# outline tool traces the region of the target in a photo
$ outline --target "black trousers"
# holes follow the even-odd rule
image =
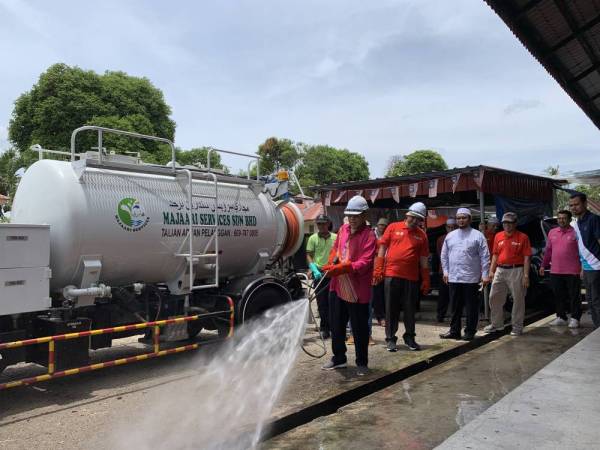
[[[463,307],[466,311],[466,318],[465,335],[475,335],[479,318],[480,298],[478,290],[480,284],[476,283],[449,283],[449,293],[450,301],[453,305],[450,331],[456,334],[460,334],[462,326],[462,317]]]
[[[586,290],[586,298],[591,311],[594,328],[600,328],[600,270],[594,270],[592,271],[584,271],[584,282]]]
[[[551,274],[550,279],[553,292],[555,297],[556,315],[565,320],[567,319],[567,312],[571,313],[571,317],[579,321],[582,315],[581,302],[581,284],[579,275],[573,275]]]
[[[329,304],[328,300],[329,294],[329,288],[330,278],[326,278],[319,284],[319,289],[316,296],[317,305],[320,318],[320,331],[330,331],[329,308]],[[319,281],[315,280],[313,283],[313,287],[317,286],[320,280]]]
[[[330,291],[329,296],[329,313],[331,329],[332,348],[333,356],[332,360],[336,365],[347,361],[346,353],[347,349],[345,342],[346,340],[346,325],[350,319],[352,332],[354,339],[357,366],[368,366],[368,351],[369,333],[368,324],[370,304],[353,303],[347,302],[339,298],[334,291]]]
[[[403,319],[405,330],[403,338],[415,337],[415,314],[419,293],[419,282],[393,277],[386,277],[384,281],[386,317],[386,342],[392,341],[396,343],[397,339],[396,334],[398,330],[400,311],[403,310]]]
[[[439,293],[437,307],[437,316],[438,322],[443,321],[447,313],[449,306],[449,288],[448,284],[444,283],[443,278],[440,281],[440,286],[438,291]]]
[[[372,303],[374,315],[377,320],[381,320],[385,318],[385,294],[384,283],[382,282],[377,285],[373,286],[372,291]]]

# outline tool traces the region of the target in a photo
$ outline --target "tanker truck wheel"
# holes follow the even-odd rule
[[[243,323],[255,317],[259,316],[267,310],[273,307],[278,306],[291,301],[291,297],[288,291],[281,285],[273,283],[266,284],[260,285],[256,289],[250,293],[246,299],[242,302],[240,320]]]

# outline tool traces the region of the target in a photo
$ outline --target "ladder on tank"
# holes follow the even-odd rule
[[[256,166],[256,181],[260,181],[260,157],[255,155],[219,149],[210,147],[207,152],[207,172],[193,172],[199,175],[204,175],[214,183],[214,195],[198,194],[193,194],[193,175],[191,171],[187,169],[177,169],[175,173],[185,173],[188,178],[188,184],[187,197],[191,215],[192,202],[194,198],[214,199],[214,225],[207,225],[193,224],[193,220],[190,220],[187,237],[188,248],[188,252],[184,253],[179,253],[186,243],[185,239],[180,246],[180,250],[176,255],[187,259],[189,274],[189,281],[190,291],[204,289],[215,288],[219,288],[219,233],[218,196],[218,179],[216,174],[211,171],[211,156],[213,152],[244,157],[249,158],[247,178],[250,180],[251,167],[254,162]],[[194,285],[195,276],[194,271],[194,265],[203,258],[214,258],[214,283],[203,285]],[[194,255],[193,242],[193,231],[198,228],[213,228],[214,232],[202,252]],[[209,248],[214,242],[214,253],[209,252]],[[173,167],[175,167],[175,161],[173,156]]]
[[[177,175],[181,173],[187,175],[187,192],[186,192],[190,218],[188,226],[188,232],[186,237],[180,247],[180,252],[176,253],[175,256],[186,258],[189,278],[189,287],[190,291],[204,289],[215,288],[219,288],[219,225],[218,202],[218,179],[215,173],[211,172],[193,172],[198,176],[203,176],[210,180],[214,187],[214,194],[197,194],[193,192],[193,175],[191,171],[187,169],[177,169]],[[213,224],[205,224],[195,223],[192,219],[192,209],[193,199],[202,198],[214,201]],[[194,285],[195,279],[195,274],[194,267],[202,260],[210,260],[214,260],[213,264],[214,268],[214,282],[209,284]],[[210,238],[204,247],[201,253],[194,253],[194,229],[207,228],[214,230]],[[188,252],[180,253],[186,244],[188,248]],[[213,251],[209,251],[211,246],[213,246]]]

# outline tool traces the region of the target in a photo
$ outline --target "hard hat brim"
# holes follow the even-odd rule
[[[424,220],[425,218],[424,216],[415,212],[411,211],[410,211],[405,214],[408,216],[410,216]]]

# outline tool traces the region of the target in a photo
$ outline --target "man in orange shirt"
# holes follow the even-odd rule
[[[386,346],[388,351],[393,352],[397,351],[396,343],[400,309],[404,311],[404,322],[405,332],[403,336],[404,341],[410,350],[417,351],[420,347],[415,340],[415,313],[419,292],[419,275],[422,280],[420,288],[422,293],[427,294],[430,288],[430,277],[428,263],[429,247],[426,233],[418,225],[426,219],[426,207],[422,202],[411,205],[404,221],[390,224],[381,239],[377,258],[375,259],[374,278],[375,284],[384,280],[386,311]]]
[[[492,253],[492,260],[490,270],[490,277],[493,281],[490,294],[490,309],[491,313],[490,324],[484,328],[484,332],[489,333],[504,329],[503,316],[503,308],[509,292],[513,299],[511,336],[518,336],[522,334],[525,309],[525,297],[529,284],[529,277],[531,253],[530,239],[523,233],[517,231],[517,214],[508,211],[502,218],[503,231],[495,235]]]
[[[487,225],[482,232],[484,235],[488,244],[488,248],[491,254],[493,248],[494,238],[497,232],[498,220],[496,217],[490,217],[488,220]]]

